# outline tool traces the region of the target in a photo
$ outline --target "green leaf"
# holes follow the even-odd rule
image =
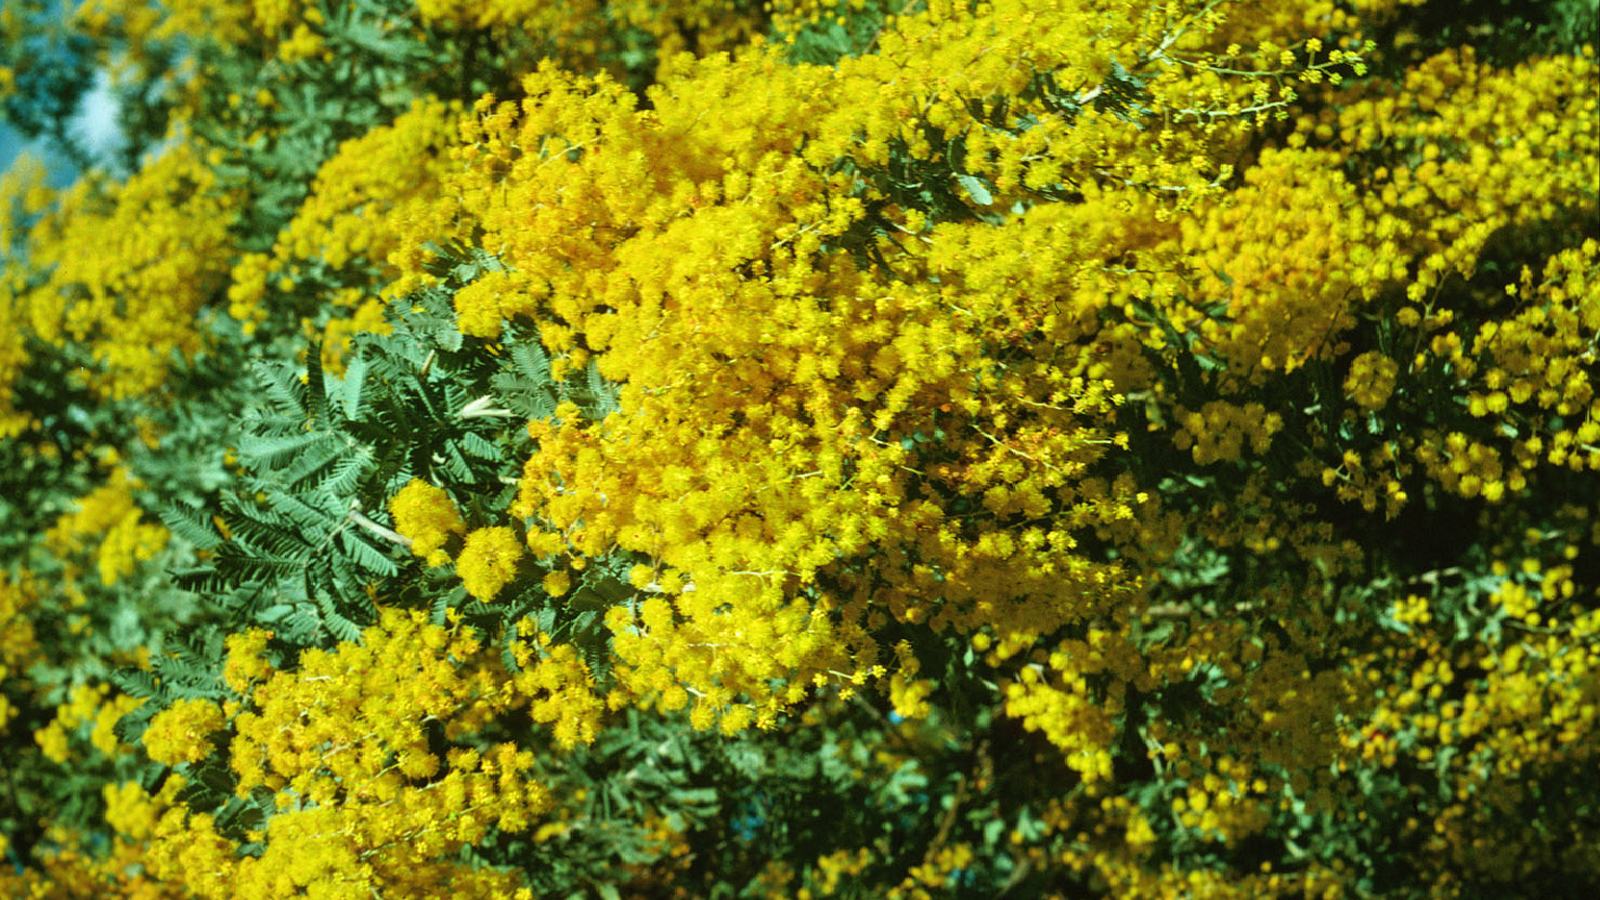
[[[201,510],[169,503],[157,507],[158,517],[175,536],[189,543],[199,550],[212,550],[222,543],[221,535],[217,533],[208,516]]]
[[[956,176],[956,179],[973,202],[981,206],[988,206],[993,203],[994,199],[987,186],[981,178],[971,175],[964,174]]]

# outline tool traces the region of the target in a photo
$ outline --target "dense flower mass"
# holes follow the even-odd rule
[[[803,0],[688,2],[87,0],[65,17],[32,0],[0,14],[0,114],[71,162],[75,180],[19,160],[0,193],[0,731],[13,790],[0,800],[0,893],[22,896],[1218,896],[1567,896],[1600,885],[1600,169],[1600,73],[1588,0],[1441,8],[1415,0]],[[97,156],[73,137],[71,71],[98,72],[120,101],[121,145]]]
[[[222,711],[214,702],[198,699],[181,700],[157,715],[151,722],[143,737],[146,750],[152,760],[169,765],[198,762],[211,754],[206,740],[211,734],[222,729],[226,721]]]
[[[28,239],[28,263],[41,277],[14,301],[18,318],[40,342],[71,345],[89,358],[75,373],[99,395],[124,397],[153,390],[163,379],[173,353],[196,353],[201,347],[195,318],[226,273],[232,198],[218,187],[202,146],[182,142],[151,161],[126,182],[97,191],[95,181],[86,178],[60,196],[33,226]]]
[[[464,533],[465,527],[458,511],[445,491],[425,482],[413,479],[390,500],[390,510],[399,533],[410,541],[410,548],[415,555],[425,558],[429,565],[441,565],[450,561],[450,554],[444,549],[452,536]]]
[[[467,593],[481,600],[490,600],[515,578],[517,563],[522,554],[522,548],[513,531],[506,527],[494,527],[475,530],[466,536],[456,568]]]

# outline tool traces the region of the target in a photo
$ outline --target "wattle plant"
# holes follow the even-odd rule
[[[700,896],[1587,896],[1600,886],[1600,85],[1594,0],[1429,5],[1417,0],[773,0],[761,3],[88,0],[69,10],[30,1],[0,13],[0,111],[54,156],[13,164],[0,191],[0,751],[0,894],[43,897]],[[44,71],[41,47],[65,54],[115,102],[122,144],[99,156],[72,137],[82,89]]]

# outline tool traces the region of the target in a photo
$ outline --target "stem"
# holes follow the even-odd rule
[[[375,535],[405,547],[409,550],[412,546],[412,540],[370,519],[356,509],[351,509],[348,514],[349,520]]]

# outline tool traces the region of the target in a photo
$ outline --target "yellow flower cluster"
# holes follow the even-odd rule
[[[1018,719],[1030,730],[1042,730],[1051,743],[1063,749],[1067,764],[1088,780],[1108,780],[1111,776],[1111,756],[1109,750],[1115,739],[1115,717],[1122,713],[1121,704],[1113,697],[1098,703],[1088,695],[1086,683],[1081,675],[1074,675],[1059,689],[1042,682],[1037,670],[1031,667],[1023,670],[1020,682],[1006,687],[1006,713]]]
[[[150,52],[149,44],[183,38],[212,40],[224,45],[238,45],[253,40],[265,41],[280,60],[288,64],[316,55],[323,49],[324,6],[304,0],[166,0],[158,5],[126,0],[85,0],[74,13],[79,27],[94,35],[114,30],[125,36],[138,55]]]
[[[656,45],[658,56],[662,59],[685,51],[705,53],[731,49],[759,34],[766,26],[765,8],[775,13],[794,4],[795,0],[777,0],[771,3],[735,2],[728,0],[682,0],[667,5],[653,0],[565,0],[561,3],[550,0],[417,0],[416,9],[422,22],[437,26],[523,32],[542,43],[549,55],[571,66],[592,70],[601,61],[613,58],[624,48],[628,30],[636,30]]]
[[[1208,401],[1199,411],[1190,411],[1181,407],[1177,410],[1180,427],[1173,433],[1173,442],[1178,449],[1189,451],[1197,464],[1238,461],[1247,449],[1256,456],[1264,454],[1270,448],[1273,436],[1283,428],[1282,416],[1275,412],[1269,413],[1261,402],[1234,404],[1223,401]]]
[[[24,154],[0,178],[0,252],[5,256],[0,262],[0,321],[15,323],[0,331],[0,439],[15,437],[29,426],[29,417],[14,409],[12,390],[28,362],[25,331],[20,325],[27,318],[27,306],[23,298],[28,286],[28,276],[19,257],[12,254],[12,247],[26,235],[30,221],[49,207],[54,193],[47,187],[45,167],[34,157]]]
[[[1353,719],[1342,738],[1350,753],[1395,773],[1412,766],[1434,773],[1443,804],[1435,821],[1407,820],[1407,832],[1421,844],[1430,876],[1447,886],[1465,879],[1507,885],[1536,872],[1587,872],[1594,863],[1573,849],[1588,839],[1570,811],[1587,801],[1555,773],[1586,771],[1600,755],[1600,694],[1595,675],[1600,669],[1600,613],[1584,607],[1572,562],[1579,554],[1577,544],[1559,544],[1555,561],[1527,557],[1514,567],[1498,562],[1493,571],[1498,581],[1486,601],[1500,628],[1470,638],[1457,634],[1453,621],[1434,622],[1422,597],[1398,603],[1396,617],[1412,630],[1411,639],[1390,645],[1369,661],[1369,689],[1379,698],[1369,717]],[[1531,829],[1511,811],[1538,804],[1548,828]],[[1535,785],[1547,785],[1544,797],[1534,797]],[[1535,531],[1527,537],[1536,544],[1545,537]]]
[[[1507,290],[1521,297],[1514,314],[1486,324],[1474,338],[1471,353],[1480,361],[1474,387],[1467,395],[1469,412],[1475,417],[1497,416],[1516,420],[1531,433],[1511,449],[1520,467],[1527,468],[1537,459],[1576,471],[1600,471],[1600,398],[1592,377],[1600,349],[1600,242],[1593,238],[1551,257],[1537,285],[1531,271],[1524,271],[1521,285]]]
[[[663,58],[686,50],[702,53],[731,49],[765,31],[769,9],[776,15],[793,6],[805,6],[813,0],[778,0],[772,3],[687,0],[666,5],[652,0],[563,0],[482,0],[418,0],[363,10],[379,28],[400,33],[430,29],[485,32],[499,42],[521,37],[539,54],[554,57],[571,66],[589,69],[612,62],[641,37],[651,42]],[[259,43],[285,64],[318,57],[329,58],[327,14],[338,10],[305,0],[166,0],[158,5],[129,0],[84,0],[74,14],[76,26],[95,36],[118,34],[132,45],[134,60],[117,60],[118,65],[135,64],[156,51],[156,44],[180,39],[209,40],[227,47]]]
[[[104,397],[121,398],[145,394],[162,382],[175,354],[193,354],[202,347],[196,316],[226,275],[231,256],[230,228],[236,202],[220,190],[201,146],[182,140],[148,163],[123,184],[109,185],[91,177],[79,181],[30,229],[30,266],[47,277],[14,301],[27,316],[20,317],[40,340],[59,345],[69,341],[83,344],[99,368],[86,374],[89,386]]]
[[[453,138],[459,108],[431,98],[417,101],[392,122],[342,144],[313,177],[310,195],[274,243],[274,259],[279,268],[318,259],[334,270],[344,269],[355,259],[382,267],[397,247],[397,222],[422,213],[430,203],[437,203],[436,186],[443,166],[437,159],[440,150]],[[293,269],[282,273],[293,278]]]
[[[1183,827],[1193,829],[1225,843],[1241,841],[1260,831],[1270,818],[1269,805],[1263,801],[1269,791],[1269,783],[1262,777],[1250,778],[1251,769],[1223,759],[1218,761],[1219,772],[1208,772],[1192,780],[1181,796],[1174,799],[1171,805],[1175,820]]]
[[[441,151],[454,135],[459,110],[450,104],[425,98],[388,124],[346,142],[321,166],[313,180],[309,197],[278,235],[270,252],[243,255],[234,267],[228,293],[230,313],[252,332],[279,304],[268,297],[307,294],[335,285],[330,306],[340,313],[323,326],[324,365],[338,373],[354,333],[388,333],[378,289],[394,278],[389,256],[400,250],[401,222],[430,223],[439,228],[449,219],[449,204],[440,202],[437,188],[446,157]]]
[[[112,729],[122,717],[140,705],[144,701],[119,694],[113,695],[111,686],[106,684],[79,684],[72,688],[66,702],[58,705],[54,719],[34,733],[34,739],[48,759],[64,765],[74,758],[73,738],[86,738],[90,748],[107,757],[116,756],[125,747]]]
[[[153,880],[141,865],[140,846],[117,838],[108,846],[84,846],[78,835],[65,828],[51,827],[44,833],[49,845],[34,852],[38,866],[20,870],[9,866],[0,871],[0,892],[9,897],[43,898],[65,896],[115,896],[159,898],[177,895],[170,888]],[[7,848],[7,842],[0,838],[0,852]]]
[[[1220,30],[1230,40],[1242,42],[1252,41],[1281,40],[1303,34],[1323,32],[1346,33],[1359,36],[1363,30],[1382,25],[1398,11],[1408,6],[1422,6],[1427,0],[1240,0],[1228,9]]]
[[[516,511],[586,555],[623,547],[657,561],[661,595],[611,617],[624,684],[671,709],[693,688],[698,721],[753,700],[759,722],[804,696],[807,684],[871,672],[881,651],[866,634],[884,616],[968,630],[1003,618],[1019,635],[1047,633],[1103,595],[1116,575],[1070,555],[1074,529],[1126,519],[1141,498],[1129,480],[1082,479],[1087,468],[1124,440],[1105,424],[1120,400],[1106,385],[1111,368],[1057,360],[1036,334],[1081,338],[1105,303],[1086,287],[1083,311],[1056,302],[1058,272],[1100,268],[1095,255],[1120,256],[1119,233],[1087,225],[1096,214],[1143,222],[1210,190],[1221,171],[1177,161],[1244,132],[1214,124],[1250,120],[1248,112],[1176,115],[1227,80],[1209,69],[1202,88],[1163,67],[1158,102],[1174,104],[1172,142],[1153,142],[1128,119],[1013,99],[1041,71],[1088,103],[1107,74],[1097,61],[1159,46],[1164,32],[1145,10],[999,2],[981,15],[942,3],[883,32],[877,53],[825,69],[780,65],[769,52],[672,65],[640,114],[631,96],[603,77],[587,83],[547,68],[528,77],[520,104],[481,103],[447,185],[486,248],[507,264],[455,296],[463,330],[497,338],[501,319],[534,319],[559,375],[590,361],[623,385],[621,413],[599,424],[568,417],[533,427],[540,448],[524,469]],[[906,278],[879,282],[827,244],[852,241],[868,207],[890,199],[870,184],[857,196],[838,159],[867,171],[888,164],[891,144],[931,163],[946,151],[924,129],[965,141],[976,188],[951,186],[999,208],[1071,181],[1097,197],[1090,213],[1068,203],[1044,204],[999,226],[940,226],[927,234],[919,212],[885,207],[909,239],[861,238]],[[982,124],[979,106],[1001,96],[1014,101],[1007,120],[1037,119],[1026,131]],[[937,436],[941,460],[924,472],[913,435]],[[872,555],[889,561],[868,583],[846,561]],[[1052,266],[1059,245],[1084,251],[1085,261]],[[1050,529],[1008,525],[1056,516]],[[1039,260],[998,248],[1038,247]],[[1108,155],[1138,162],[1107,167]]]
[[[222,709],[216,702],[202,699],[184,699],[176,702],[153,717],[141,740],[152,760],[169,765],[203,760],[213,753],[208,737],[224,727],[227,722]]]
[[[514,658],[523,669],[515,676],[514,683],[518,692],[531,698],[530,713],[534,721],[541,724],[552,724],[552,734],[557,746],[566,749],[594,742],[602,726],[606,709],[605,700],[594,691],[594,680],[588,667],[571,644],[552,644],[548,635],[535,635],[534,643],[518,642],[513,649]]]
[[[227,655],[223,670],[223,681],[236,693],[247,694],[253,684],[266,678],[273,672],[273,666],[264,656],[268,642],[274,637],[272,632],[257,628],[252,628],[228,636],[225,641]]]
[[[1541,464],[1577,472],[1600,470],[1600,402],[1589,374],[1596,358],[1596,337],[1600,332],[1600,281],[1594,274],[1600,243],[1591,239],[1551,257],[1538,284],[1531,271],[1524,271],[1520,284],[1510,285],[1500,303],[1513,308],[1480,324],[1468,342],[1459,332],[1443,330],[1453,318],[1446,315],[1429,317],[1439,331],[1417,358],[1423,366],[1445,366],[1456,376],[1460,401],[1479,427],[1426,435],[1432,440],[1418,446],[1414,454],[1427,473],[1453,492],[1495,502],[1524,489]]]
[[[1380,240],[1394,226],[1364,213],[1356,189],[1339,173],[1337,157],[1330,153],[1286,149],[1264,152],[1260,161],[1245,173],[1245,185],[1208,216],[1185,222],[1184,256],[1198,273],[1190,288],[1199,299],[1227,301],[1227,322],[1207,316],[1197,323],[1202,345],[1229,362],[1228,375],[1258,384],[1272,373],[1291,373],[1312,358],[1330,358],[1338,348],[1335,338],[1352,324],[1356,309],[1352,301],[1371,299],[1388,276],[1391,263]]]
[[[372,890],[430,893],[449,887],[457,896],[510,896],[516,883],[509,873],[473,869],[456,861],[458,849],[480,841],[491,829],[520,834],[551,804],[543,788],[529,779],[533,751],[510,743],[484,744],[478,738],[515,704],[576,696],[562,680],[583,670],[561,662],[562,677],[536,667],[511,680],[498,662],[498,653],[461,630],[428,625],[422,615],[385,610],[360,644],[342,644],[335,652],[307,651],[296,672],[252,672],[242,711],[233,716],[227,751],[243,797],[261,786],[275,793],[276,807],[257,836],[265,848],[259,856],[239,856],[236,845],[217,834],[214,818],[178,806],[162,810],[152,826],[143,800],[126,787],[117,789],[125,835],[149,839],[144,863],[156,877],[206,897],[274,897],[311,889],[333,896],[369,895]],[[146,746],[170,763],[181,756],[173,741],[181,731],[195,739],[224,725],[222,710],[207,701],[183,701],[155,717]],[[255,654],[263,636],[257,634],[229,654]],[[562,711],[540,720],[569,719]]]
[[[36,589],[27,573],[15,578],[0,571],[0,688],[20,689],[18,693],[31,693],[24,674],[40,649],[30,614],[37,601]],[[0,735],[18,712],[5,693],[0,692]]]
[[[16,383],[28,361],[28,355],[24,347],[25,339],[21,329],[7,328],[0,336],[0,438],[12,438],[26,429],[30,421],[28,416],[16,410],[13,404],[12,385]],[[18,321],[9,284],[0,283],[0,316],[7,321]]]
[[[1539,461],[1583,470],[1593,464],[1583,424],[1593,419],[1585,349],[1595,326],[1584,318],[1586,252],[1578,240],[1550,263],[1549,289],[1536,287],[1530,274],[1505,297],[1484,297],[1488,314],[1445,306],[1447,279],[1471,281],[1490,236],[1507,227],[1557,226],[1595,215],[1600,140],[1576,121],[1600,111],[1593,98],[1600,72],[1587,56],[1547,58],[1504,71],[1481,65],[1469,50],[1435,56],[1409,73],[1397,90],[1376,81],[1297,120],[1284,148],[1268,148],[1244,175],[1244,185],[1182,223],[1176,234],[1147,236],[1135,249],[1133,270],[1108,283],[1103,274],[1090,283],[1124,309],[1127,322],[1102,329],[1096,362],[1125,394],[1146,394],[1158,425],[1169,422],[1179,449],[1195,448],[1197,459],[1237,459],[1231,421],[1270,437],[1273,422],[1261,414],[1224,421],[1205,412],[1230,408],[1211,400],[1197,413],[1166,400],[1172,388],[1154,377],[1148,351],[1206,353],[1216,371],[1206,377],[1224,397],[1287,376],[1313,361],[1344,369],[1345,427],[1367,431],[1356,415],[1398,416],[1394,394],[1430,396],[1425,386],[1444,373],[1459,382],[1462,405],[1482,426],[1463,421],[1417,427],[1374,443],[1334,446],[1319,432],[1295,443],[1310,455],[1298,468],[1346,500],[1394,517],[1412,497],[1405,482],[1418,469],[1461,496],[1497,502],[1524,489]],[[1348,337],[1362,315],[1392,314],[1396,335],[1381,348],[1353,354]],[[1387,313],[1381,308],[1398,290],[1406,302]],[[1555,116],[1548,110],[1571,107],[1579,117]]]
[[[1565,56],[1535,61],[1501,72],[1477,62],[1470,48],[1437,56],[1408,73],[1401,91],[1342,106],[1305,123],[1317,138],[1337,136],[1346,154],[1356,156],[1385,143],[1414,150],[1410,164],[1375,168],[1366,205],[1407,223],[1405,248],[1416,264],[1406,294],[1413,303],[1425,303],[1450,272],[1470,277],[1487,239],[1501,227],[1550,221],[1559,216],[1580,216],[1595,208],[1596,151],[1600,141],[1584,124],[1600,111],[1593,89],[1598,73],[1592,57]]]
[[[162,811],[172,806],[176,793],[187,783],[182,776],[172,775],[165,780],[159,793],[153,797],[136,782],[107,783],[102,791],[106,806],[105,816],[107,823],[119,836],[134,841],[144,841],[153,835]]]
[[[1371,412],[1383,408],[1393,394],[1399,369],[1398,364],[1392,359],[1378,352],[1370,351],[1353,358],[1344,385],[1345,394],[1359,406]]]
[[[928,701],[937,685],[932,679],[915,677],[921,672],[921,664],[907,641],[900,641],[893,648],[899,664],[888,680],[887,689],[892,710],[904,719],[910,720],[926,718],[933,709]]]
[[[142,49],[150,41],[166,41],[185,36],[210,37],[224,43],[240,43],[248,38],[254,11],[252,2],[228,2],[224,0],[169,0],[157,6],[132,0],[84,0],[74,12],[77,24],[90,34],[98,35],[112,31],[124,35],[135,48]],[[262,8],[283,4],[283,0],[263,0]]]
[[[424,558],[430,566],[444,565],[450,561],[450,555],[446,549],[447,542],[465,532],[465,525],[455,505],[444,490],[419,479],[412,479],[390,501],[389,506],[397,531],[410,541],[410,548],[413,554]]]
[[[1346,15],[1329,4],[1252,5],[1225,19],[1196,3],[1169,28],[1142,7],[996,3],[980,17],[949,3],[893,23],[873,54],[826,69],[781,65],[771,51],[667,64],[644,112],[616,82],[543,68],[525,78],[520,102],[480,101],[440,179],[442,216],[409,218],[400,248],[470,234],[502,262],[454,296],[462,332],[499,341],[509,320],[533,325],[560,378],[590,363],[623,386],[620,413],[593,423],[568,410],[529,428],[539,447],[524,468],[513,523],[470,532],[456,566],[471,595],[492,599],[514,577],[523,526],[536,556],[632,551],[650,560],[634,583],[644,597],[608,612],[621,702],[689,712],[697,727],[765,725],[813,691],[872,682],[888,652],[872,635],[890,620],[970,633],[986,664],[1005,671],[1006,712],[1045,736],[1089,783],[1108,780],[1124,693],[1219,676],[1210,701],[1235,713],[1231,754],[1193,724],[1151,723],[1162,765],[1202,767],[1171,805],[1173,823],[1214,840],[1239,840],[1265,827],[1283,784],[1249,776],[1261,765],[1316,772],[1343,753],[1336,723],[1369,707],[1350,670],[1312,665],[1303,648],[1339,645],[1354,627],[1309,590],[1236,601],[1286,624],[1281,644],[1260,645],[1238,618],[1182,610],[1191,627],[1151,646],[1135,636],[1142,584],[1074,552],[1087,531],[1136,545],[1128,564],[1159,563],[1184,525],[1129,477],[1099,477],[1104,461],[1129,441],[1111,423],[1132,397],[1198,466],[1265,456],[1286,419],[1247,393],[1313,365],[1338,367],[1350,406],[1383,415],[1425,364],[1391,348],[1353,353],[1347,336],[1397,288],[1420,307],[1397,321],[1430,339],[1450,334],[1448,311],[1424,305],[1447,270],[1470,274],[1487,235],[1455,162],[1490,161],[1474,183],[1511,225],[1539,220],[1538,167],[1556,166],[1576,190],[1594,149],[1568,124],[1540,125],[1551,146],[1491,131],[1482,112],[1497,103],[1536,123],[1543,105],[1582,102],[1593,67],[1572,58],[1499,73],[1455,56],[1432,60],[1391,97],[1377,88],[1297,122],[1286,143],[1254,157],[1237,190],[1223,190],[1257,125],[1361,63],[1354,35],[1330,50],[1293,32]],[[1216,519],[1212,540],[1336,569],[1360,554],[1255,475],[1240,486],[1247,523]],[[1472,353],[1496,359],[1503,385],[1549,377],[1536,350],[1573,335],[1557,373],[1581,371],[1586,287],[1576,255],[1547,279],[1555,306]],[[1408,500],[1400,482],[1430,452],[1411,438],[1304,460],[1298,471],[1368,508],[1394,513]],[[539,661],[517,677],[563,746],[591,739],[605,709],[575,649],[539,638]],[[932,164],[959,138],[969,179],[949,189],[994,219],[933,226],[870,177],[898,153]],[[1111,57],[1143,60],[1160,135],[1100,99]],[[1221,891],[1201,875],[1084,858],[1117,885]],[[925,715],[930,685],[905,655],[884,686],[904,716]],[[1154,361],[1191,353],[1207,359],[1201,400],[1178,400]],[[1371,130],[1418,149],[1414,164],[1373,170]],[[400,251],[394,293],[426,280],[422,250]],[[1091,623],[1088,640],[1044,649],[1037,642],[1070,622]],[[1262,891],[1289,891],[1324,882],[1319,873],[1261,877]],[[1041,71],[1061,97],[1022,100]],[[1148,844],[1151,824],[1128,814],[1127,841]],[[436,526],[426,554],[464,524]],[[887,279],[838,247],[883,261]],[[557,596],[571,584],[556,570],[545,584]]]
[[[460,554],[456,561],[456,571],[469,595],[481,600],[491,600],[514,579],[518,563],[524,554],[522,543],[511,528],[498,526],[477,529],[467,534]]]
[[[133,573],[139,564],[152,558],[166,546],[169,534],[164,526],[144,521],[143,511],[135,504],[132,491],[143,486],[119,466],[111,471],[105,483],[80,500],[77,509],[60,517],[44,537],[44,545],[59,558],[70,563],[81,554],[92,550],[95,567],[101,583],[108,586]]]

